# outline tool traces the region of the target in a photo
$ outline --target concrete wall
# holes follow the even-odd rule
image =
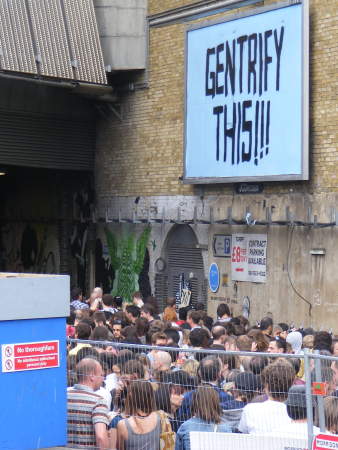
[[[106,67],[110,66],[112,70],[123,70],[144,69],[146,66],[147,48],[147,29],[146,24],[147,0],[95,0],[94,2],[104,60]]]
[[[265,220],[267,207],[272,207],[272,220],[285,219],[287,205],[299,220],[307,220],[308,207],[312,207],[312,214],[318,215],[318,222],[330,222],[331,207],[337,206],[337,153],[338,133],[336,125],[338,120],[336,79],[337,75],[337,61],[338,13],[335,0],[310,0],[311,27],[310,32],[311,49],[310,54],[311,85],[310,112],[310,182],[266,183],[262,194],[244,196],[236,194],[232,185],[217,185],[201,186],[183,185],[179,178],[183,172],[184,37],[187,24],[176,24],[150,29],[149,74],[149,88],[122,97],[123,121],[119,122],[116,118],[99,123],[96,166],[96,187],[101,215],[109,207],[112,216],[117,217],[119,209],[131,218],[133,210],[146,218],[149,207],[152,216],[160,218],[165,206],[167,218],[177,218],[177,207],[181,208],[182,218],[192,218],[196,205],[199,219],[209,218],[209,207],[213,207],[215,220],[227,217],[227,208],[232,206],[234,217],[243,218],[248,206],[256,220]],[[335,272],[338,228],[332,226],[327,229],[308,227],[294,229],[291,250],[290,277],[299,293],[313,305],[311,318],[308,313],[309,307],[292,288],[286,270],[287,252],[291,231],[290,227],[274,226],[267,229],[257,225],[243,230],[252,233],[268,232],[268,276],[266,284],[230,283],[228,287],[221,287],[216,295],[209,294],[209,311],[214,312],[218,301],[215,297],[228,298],[235,312],[239,312],[243,296],[248,295],[252,303],[252,319],[256,320],[269,311],[279,320],[335,328],[335,313],[338,307]],[[202,244],[210,243],[214,233],[232,233],[243,231],[242,227],[196,225],[194,229]],[[154,275],[154,262],[161,252],[170,225],[153,225],[152,239],[156,238],[158,245],[151,257],[152,274]],[[161,2],[149,1],[149,15],[190,3],[170,0]],[[310,256],[310,248],[322,247],[326,249],[326,256]],[[230,273],[229,260],[217,260],[223,273]],[[205,267],[215,259],[209,249],[205,254]],[[237,12],[254,7],[246,7],[231,12]]]

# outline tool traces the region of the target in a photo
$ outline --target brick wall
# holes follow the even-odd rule
[[[116,195],[190,195],[197,191],[193,186],[183,185],[179,178],[183,172],[183,141],[184,75],[184,40],[186,24],[178,24],[150,29],[149,68],[149,88],[122,97],[123,118],[121,122],[113,115],[107,120],[102,120],[99,125],[97,153],[97,191],[99,196]],[[336,163],[338,156],[337,146],[338,142],[338,97],[338,13],[336,0],[310,0],[311,28],[310,84],[311,124],[310,153],[311,162],[310,169],[311,181],[303,183],[272,183],[266,187],[265,193],[287,192],[292,187],[293,191],[304,192],[325,192],[338,190]],[[150,13],[181,6],[188,3],[176,0],[157,1],[153,0],[148,4]],[[225,194],[230,192],[231,186],[209,186],[204,194]]]

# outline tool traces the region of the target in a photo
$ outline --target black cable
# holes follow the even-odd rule
[[[287,271],[288,279],[293,290],[299,298],[300,298],[306,303],[309,305],[309,316],[312,317],[312,303],[309,301],[303,296],[302,296],[296,288],[291,278],[289,270],[290,256],[293,239],[293,233],[296,225],[292,225],[288,249],[287,260]]]

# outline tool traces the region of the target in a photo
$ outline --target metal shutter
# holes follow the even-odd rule
[[[155,276],[155,296],[158,302],[159,308],[161,310],[163,310],[166,305],[165,304],[166,300],[168,297],[168,278],[165,274],[161,274],[157,273]]]
[[[92,171],[94,167],[95,137],[95,123],[92,121],[69,119],[54,115],[40,114],[0,110],[0,164],[69,170],[81,170]]]

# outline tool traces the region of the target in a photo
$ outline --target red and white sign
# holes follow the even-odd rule
[[[10,344],[2,344],[2,372],[10,372],[42,369],[59,367],[59,340],[53,341],[46,341]]]
[[[312,450],[323,450],[332,449],[330,450],[338,449],[338,436],[336,435],[324,434],[319,434],[314,438]]]
[[[262,282],[266,282],[266,268],[267,234],[233,234],[232,239],[231,266],[232,280],[237,281]]]

